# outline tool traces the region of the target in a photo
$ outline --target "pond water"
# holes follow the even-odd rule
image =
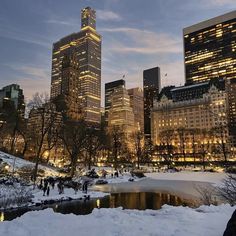
[[[176,206],[182,205],[186,205],[191,206],[191,202],[187,202],[176,196],[164,193],[140,192],[130,192],[128,193],[114,193],[110,195],[103,198],[87,200],[78,200],[70,201],[37,207],[31,207],[18,209],[10,211],[0,212],[0,221],[12,220],[20,216],[29,211],[38,210],[42,210],[48,208],[52,208],[55,213],[69,214],[72,213],[78,215],[83,215],[90,214],[94,208],[111,208],[122,207],[125,209],[137,209],[141,210],[150,209],[160,209],[162,205],[166,204]]]

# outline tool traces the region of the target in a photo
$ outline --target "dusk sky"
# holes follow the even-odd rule
[[[199,22],[228,12],[236,9],[236,0],[66,0],[1,0],[0,15],[0,87],[14,83],[19,84],[24,90],[25,95],[28,100],[36,92],[50,92],[52,43],[71,33],[80,31],[80,9],[89,6],[95,9],[97,13],[97,30],[102,36],[102,91],[104,91],[104,83],[119,79],[125,74],[128,88],[142,86],[142,70],[157,66],[161,67],[162,86],[173,84],[177,85],[184,84],[183,48],[182,33],[183,28]]]

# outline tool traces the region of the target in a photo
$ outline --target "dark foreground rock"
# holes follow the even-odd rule
[[[235,210],[227,225],[226,229],[223,236],[236,236],[236,210]]]

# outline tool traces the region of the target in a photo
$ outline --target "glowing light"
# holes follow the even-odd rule
[[[7,170],[10,168],[7,164],[5,167],[6,171]]]
[[[100,208],[100,199],[97,199],[96,202],[97,208]]]
[[[0,218],[0,222],[3,222],[4,220],[4,212],[1,212]]]

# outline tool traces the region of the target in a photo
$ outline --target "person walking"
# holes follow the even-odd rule
[[[88,181],[85,181],[84,184],[84,193],[87,194],[88,186]]]
[[[48,185],[47,190],[47,196],[49,196],[50,191],[50,187]]]
[[[44,184],[43,191],[43,195],[44,197],[47,190],[47,186],[45,185]]]

